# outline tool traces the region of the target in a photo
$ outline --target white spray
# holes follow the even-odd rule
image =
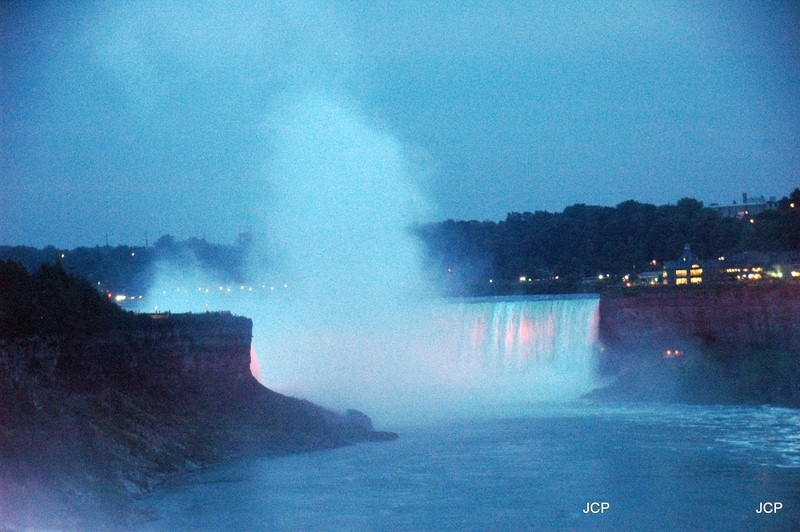
[[[264,296],[230,299],[230,310],[254,320],[254,371],[263,385],[282,393],[299,396],[333,408],[358,407],[384,426],[462,414],[476,406],[499,402],[573,398],[589,389],[592,370],[589,360],[597,303],[585,303],[565,309],[552,302],[532,307],[471,305],[465,307],[441,301],[422,273],[420,244],[408,229],[430,213],[400,142],[375,128],[354,106],[316,92],[302,98],[282,100],[269,115],[267,131],[272,149],[264,168],[264,180],[253,191],[256,243],[250,267],[254,283],[277,287]],[[495,341],[510,343],[502,353],[491,347]],[[532,356],[538,360],[521,364],[519,360]],[[513,355],[514,364],[498,363]]]

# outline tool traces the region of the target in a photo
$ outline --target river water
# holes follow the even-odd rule
[[[769,407],[658,405],[615,405],[574,402],[557,405],[535,404],[498,407],[457,420],[400,428],[400,438],[395,442],[364,444],[328,451],[270,459],[255,459],[230,463],[186,477],[143,498],[138,504],[152,517],[142,530],[800,530],[800,411]]]

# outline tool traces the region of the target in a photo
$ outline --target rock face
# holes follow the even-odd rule
[[[166,478],[222,460],[249,455],[276,455],[336,447],[362,441],[392,439],[395,434],[374,431],[367,415],[353,411],[343,416],[303,400],[282,396],[261,386],[249,373],[252,321],[222,313],[193,315],[139,316],[137,325],[98,336],[0,339],[0,476],[0,529],[20,527],[72,529],[127,526],[134,517],[128,510],[132,496],[148,491]]]
[[[630,398],[644,400],[672,400],[696,402],[722,402],[772,404],[800,407],[800,286],[796,284],[774,284],[761,286],[743,286],[655,290],[601,297],[599,332],[601,344],[601,370],[607,375],[617,376],[616,382],[607,389],[594,393],[595,397]]]

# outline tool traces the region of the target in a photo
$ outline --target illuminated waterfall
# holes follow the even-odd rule
[[[470,388],[479,389],[481,394],[508,400],[556,400],[573,399],[591,390],[595,381],[595,346],[597,338],[598,312],[598,297],[542,296],[544,297],[468,299],[454,301],[443,307],[443,323],[439,331],[446,332],[447,371],[459,382]]]
[[[304,315],[299,312],[276,313],[255,319],[255,340],[261,382],[277,391],[310,399],[321,404],[340,408],[355,407],[387,419],[434,416],[446,413],[466,412],[483,405],[574,400],[593,389],[595,382],[595,344],[597,336],[599,298],[595,296],[546,296],[542,297],[463,299],[404,305],[386,302],[369,317],[360,312],[358,321]]]

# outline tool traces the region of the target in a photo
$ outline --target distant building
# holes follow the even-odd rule
[[[731,257],[720,270],[721,278],[727,282],[787,281],[800,282],[800,252],[796,251],[782,252],[767,252],[749,251],[737,254]]]
[[[757,215],[765,211],[777,209],[778,205],[778,201],[773,197],[768,200],[762,196],[755,198],[749,198],[747,193],[742,193],[742,203],[733,202],[729,205],[720,205],[712,202],[708,207],[716,212],[723,217],[735,217],[740,219]]]
[[[691,251],[688,242],[684,247],[684,251],[680,257],[674,261],[667,261],[664,263],[663,278],[663,283],[670,285],[691,285],[700,284],[716,273],[717,264],[704,264]]]
[[[661,283],[663,278],[663,271],[647,271],[645,272],[641,272],[638,277],[641,285],[647,286],[656,285]]]
[[[689,244],[685,244],[683,253],[677,260],[665,262],[662,274],[663,284],[676,286],[685,285],[740,283],[754,283],[770,281],[800,281],[800,252],[743,252],[730,257],[720,257],[716,259],[700,259],[692,253]]]
[[[759,252],[744,252],[731,257],[721,266],[720,273],[721,280],[725,282],[747,282],[760,281],[765,278],[765,269],[774,261],[769,253]]]

